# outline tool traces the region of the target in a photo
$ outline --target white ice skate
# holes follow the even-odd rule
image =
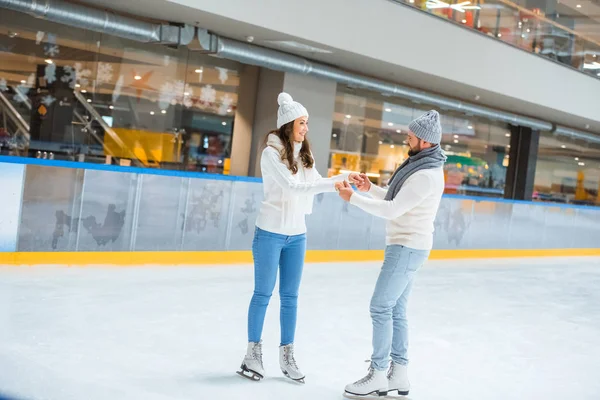
[[[296,363],[293,352],[294,352],[294,346],[293,344],[294,343],[279,347],[279,360],[281,369],[284,375],[289,378],[297,382],[301,383],[305,383],[304,379],[305,375],[300,371]]]
[[[407,372],[407,366],[405,365],[399,364],[392,361],[387,375],[388,381],[388,392],[397,391],[399,395],[405,396],[409,395],[410,385]]]
[[[359,396],[377,395],[378,396],[386,396],[388,391],[388,379],[386,375],[386,371],[379,371],[374,369],[372,364],[370,365],[368,374],[363,378],[351,384],[348,384],[345,388],[345,393],[350,395]]]
[[[236,372],[241,376],[256,381],[260,381],[264,376],[264,370],[262,358],[262,341],[258,343],[250,342],[249,341],[246,355],[241,366],[241,370]]]

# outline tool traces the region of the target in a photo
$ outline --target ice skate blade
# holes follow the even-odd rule
[[[284,376],[293,381],[298,383],[305,384],[305,377],[300,378],[296,379],[291,378],[287,372],[282,370],[282,372],[284,375]]]
[[[380,391],[376,390],[366,394],[358,394],[346,391],[344,391],[344,397],[348,398],[349,399],[376,399],[374,398],[384,399],[388,396],[388,391]]]
[[[237,374],[245,378],[256,382],[262,380],[264,377],[260,374],[256,372],[252,371],[245,367],[245,365],[242,365],[240,371],[236,371],[236,375]]]
[[[410,398],[400,393],[407,393],[405,392],[398,392],[401,394],[395,394],[396,390],[388,391],[387,396],[380,396],[376,394],[361,395],[357,395],[351,394],[347,392],[344,392],[343,397],[347,399],[354,400],[410,400]]]

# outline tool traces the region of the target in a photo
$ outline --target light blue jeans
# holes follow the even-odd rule
[[[373,326],[373,353],[371,359],[373,366],[376,370],[388,370],[390,355],[394,362],[404,365],[408,365],[408,326],[406,314],[408,300],[417,271],[425,262],[429,256],[429,251],[413,249],[398,245],[386,246],[384,262],[371,300],[370,309]]]
[[[261,340],[266,310],[275,286],[278,269],[280,277],[279,289],[280,299],[281,346],[294,343],[297,315],[297,302],[306,251],[306,234],[287,236],[268,232],[256,227],[252,248],[254,261],[254,276],[255,284],[254,293],[250,303],[248,317],[248,342],[257,342]]]

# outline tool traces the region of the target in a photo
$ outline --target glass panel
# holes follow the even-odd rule
[[[591,142],[555,135],[543,131],[540,136],[540,140],[536,170],[533,200],[587,205],[600,205],[600,142]]]
[[[219,173],[226,173],[230,164],[231,142],[240,81],[240,64],[191,51],[185,47],[177,48],[136,42],[40,20],[22,13],[2,10],[0,21],[0,154],[86,162]]]
[[[600,23],[597,17],[599,7],[592,2],[566,2],[554,0],[494,0],[488,1],[474,0],[451,2],[439,0],[393,0],[399,3],[403,3],[477,31],[530,52],[546,57],[595,77],[600,77]]]
[[[18,251],[72,251],[76,250],[81,204],[81,193],[85,170],[27,165],[24,184],[18,245]]]
[[[394,171],[408,156],[409,148],[406,141],[409,123],[432,108],[422,105],[416,107],[413,103],[399,99],[386,97],[369,92],[338,86],[331,145],[331,154],[329,176],[348,170],[366,172],[373,182],[382,186],[386,185]],[[509,126],[445,111],[441,116],[443,135],[441,144],[448,157],[448,161],[445,167],[446,183],[446,193],[493,197],[502,197],[504,192],[510,139]]]

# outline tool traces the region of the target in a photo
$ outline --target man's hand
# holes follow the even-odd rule
[[[340,197],[345,201],[350,201],[350,199],[354,192],[352,188],[348,182],[344,181],[342,183],[343,186],[338,190],[339,192]],[[338,185],[336,183],[336,189]]]
[[[371,183],[366,174],[363,173],[359,174],[353,173],[349,175],[349,179],[351,183],[355,185],[359,191],[363,192],[367,192],[369,191],[371,187]]]

